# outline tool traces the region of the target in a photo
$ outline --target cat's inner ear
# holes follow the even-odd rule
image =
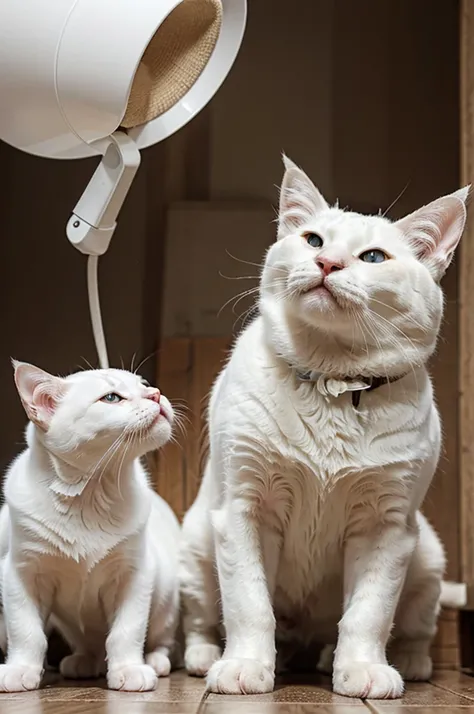
[[[451,194],[438,199],[412,213],[395,223],[402,232],[417,256],[429,269],[435,280],[440,280],[449,266],[464,229],[466,218],[466,201],[468,197],[470,187],[466,187]]]
[[[30,364],[13,361],[15,382],[19,395],[28,417],[31,421],[44,430],[48,428],[53,415],[59,402],[66,392],[66,384],[64,380],[54,376]]]
[[[307,175],[288,158],[284,156],[285,173],[280,191],[280,197],[278,227],[278,239],[299,231],[300,227],[309,221],[322,211],[330,208],[324,198]]]

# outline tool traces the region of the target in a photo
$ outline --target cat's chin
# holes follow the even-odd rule
[[[332,291],[324,284],[319,284],[321,285],[311,288],[303,293],[303,299],[306,305],[310,305],[320,309],[325,309],[339,307],[337,299]]]
[[[317,327],[322,321],[328,320],[332,323],[336,317],[340,318],[344,310],[338,298],[335,293],[322,284],[307,291],[301,295],[299,309],[307,321],[312,325]]]
[[[172,428],[168,419],[162,414],[160,414],[147,431],[144,437],[142,436],[144,446],[148,452],[149,451],[162,448],[166,443],[170,441],[172,433]]]

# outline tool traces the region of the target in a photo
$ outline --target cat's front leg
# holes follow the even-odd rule
[[[104,591],[103,603],[110,629],[106,642],[107,666],[107,682],[110,689],[129,691],[149,691],[155,688],[158,680],[155,670],[144,662],[144,649],[152,596],[152,587],[151,568],[147,562],[143,561],[121,576]]]
[[[34,572],[25,567],[20,568],[8,557],[5,563],[3,575],[3,599],[4,615],[7,634],[7,654],[6,663],[0,666],[0,692],[16,692],[36,689],[40,686],[47,648],[47,638],[43,628],[50,610],[52,591],[46,587],[41,587],[42,579]]]
[[[349,537],[346,544],[344,558],[344,613],[339,625],[339,637],[334,659],[333,680],[334,692],[351,697],[382,699],[401,697],[404,688],[403,681],[399,673],[387,663],[386,648],[400,594],[410,558],[416,545],[417,533],[415,523],[411,522],[407,525],[381,524],[365,533]]]
[[[226,637],[226,645],[222,658],[211,666],[208,674],[207,683],[211,691],[224,694],[253,694],[273,691],[275,664],[275,621],[271,599],[274,587],[281,541],[279,535],[262,527],[244,505],[233,501],[227,508],[214,514],[213,520],[216,534],[216,555]]]

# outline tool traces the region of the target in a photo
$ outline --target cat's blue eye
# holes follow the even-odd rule
[[[310,246],[315,248],[319,248],[323,246],[323,239],[318,234],[311,232],[304,234],[305,239],[306,238],[307,242]]]
[[[380,263],[385,261],[389,259],[389,258],[382,250],[378,249],[373,249],[364,252],[359,255],[359,259],[365,262],[370,263]]]
[[[123,401],[123,397],[116,393],[111,393],[104,395],[101,399],[102,402],[110,403],[110,404],[114,403],[118,403],[122,401]]]

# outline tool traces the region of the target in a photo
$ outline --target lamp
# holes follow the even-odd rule
[[[66,229],[68,239],[78,250],[88,255],[88,279],[89,299],[94,337],[101,367],[108,367],[108,360],[100,310],[97,279],[98,257],[107,251],[119,213],[140,163],[140,150],[167,138],[191,120],[209,101],[223,82],[234,62],[241,44],[246,20],[246,0],[3,0],[0,4],[0,139],[21,150],[38,156],[56,159],[76,159],[101,155],[101,161],[73,212]]]

